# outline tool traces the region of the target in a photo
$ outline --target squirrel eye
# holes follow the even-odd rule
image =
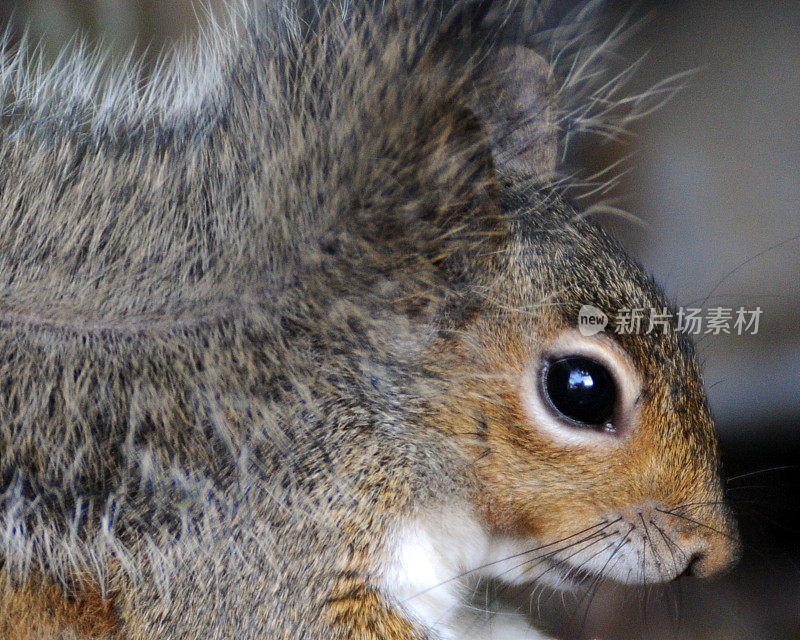
[[[614,430],[611,424],[617,397],[616,386],[613,376],[603,364],[586,356],[576,355],[551,360],[545,366],[542,376],[542,386],[544,395],[552,409],[570,421],[593,427]]]

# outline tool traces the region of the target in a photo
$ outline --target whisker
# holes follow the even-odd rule
[[[601,534],[603,530],[592,533],[581,540],[577,541],[558,549],[551,551],[546,554],[520,563],[495,577],[499,578],[510,572],[529,564],[533,567],[551,558],[556,554],[560,552],[582,544],[584,545],[566,557],[558,560],[553,564],[543,571],[530,579],[531,582],[536,582],[549,572],[563,565],[571,558],[579,553],[588,549],[595,544],[609,537],[611,534]],[[497,593],[502,596],[512,585],[506,582]],[[468,629],[472,629],[477,622],[476,619]],[[596,537],[600,535],[598,539],[592,539]],[[608,523],[608,526],[615,523]]]
[[[689,517],[673,511],[656,508],[656,510],[662,513],[683,519],[710,530],[728,539],[736,542],[738,540],[730,535],[706,524]]]
[[[741,262],[719,279],[703,299],[701,304],[705,305],[709,299],[729,277],[733,275],[747,265],[768,253],[787,244],[800,240],[800,234],[784,239],[760,251]]]
[[[711,506],[723,504],[727,504],[726,500],[711,500],[707,501],[700,501],[684,503],[675,506],[674,509],[683,509],[689,507],[694,507]]]
[[[761,474],[787,470],[795,470],[800,469],[800,465],[795,464],[791,465],[786,465],[778,466],[762,469],[740,474],[726,479],[726,484],[748,477]]]
[[[581,544],[585,545],[564,558],[558,560],[541,572],[531,578],[531,582],[535,583],[549,572],[562,566],[571,558],[601,541],[609,537],[612,534],[604,534],[597,539],[592,540],[586,545],[587,539],[585,539],[581,542],[574,543],[564,548],[565,549]],[[548,553],[546,556],[540,556],[534,559],[520,564],[508,571],[514,570],[526,564],[531,564],[534,566],[550,558],[560,550]],[[506,592],[511,585],[506,582],[497,594],[501,595]],[[588,538],[595,537],[595,533]]]
[[[585,547],[577,550],[562,560],[558,560],[555,566],[560,564],[589,547],[599,540],[607,538],[609,534],[602,534],[602,529],[589,535],[580,540],[550,551],[546,554],[537,556],[531,559],[521,562],[497,575],[496,577],[499,578],[513,571],[529,565],[534,566],[552,558],[557,554],[589,541],[593,541]],[[534,581],[544,574],[541,574],[530,581]],[[598,540],[592,540],[598,536],[601,535]]]
[[[673,569],[675,576],[679,575],[679,569],[678,560],[673,549],[677,550],[686,559],[687,555],[666,533],[652,518],[650,522],[659,533],[666,544],[669,552],[673,560]],[[673,601],[674,605],[671,610],[670,615],[672,625],[676,633],[680,626],[680,611],[682,607],[682,594],[680,582],[678,583],[678,592],[677,596]]]
[[[534,582],[542,578],[548,572],[562,565],[579,553],[589,548],[598,542],[608,538],[611,534],[605,534],[596,540],[594,540],[584,547],[575,551],[569,555],[562,559],[557,560],[554,564],[532,578]],[[540,558],[542,561],[550,558]]]
[[[647,525],[641,513],[639,513],[639,518],[642,523],[644,530],[646,538],[650,545],[655,563],[660,575],[661,575],[663,579],[663,574],[661,568],[661,560],[660,556],[657,552],[656,548],[652,541]],[[642,552],[646,555],[646,549]]]
[[[640,598],[640,613],[644,627],[648,630],[650,627],[647,613],[648,611],[648,604],[650,593],[649,585],[646,579],[646,540],[643,536],[642,539],[641,577],[640,582],[643,587]]]
[[[677,575],[678,571],[678,561],[672,549],[677,550],[684,558],[684,560],[687,559],[687,555],[685,551],[670,538],[662,528],[654,520],[650,520],[650,522],[660,534],[673,558],[673,566]]]
[[[600,522],[576,533],[558,540],[536,547],[493,561],[486,563],[463,572],[453,577],[420,591],[404,600],[406,602],[412,599],[426,594],[435,589],[473,574],[489,567],[517,558],[557,545],[602,526],[603,527],[594,533],[598,533],[622,519],[618,518],[617,520],[609,522]]]
[[[757,490],[767,490],[772,489],[774,490],[779,483],[773,484],[766,484],[756,485],[754,484],[742,485],[734,487],[726,487],[726,493],[729,494],[735,491],[738,492],[750,490],[754,491]],[[789,484],[788,482],[785,484]]]
[[[616,555],[629,540],[628,537],[635,527],[633,524],[611,553],[608,558],[587,590],[587,594],[590,594],[582,617],[581,634],[585,628],[591,606],[600,584],[609,565]],[[579,601],[579,607],[582,601]]]

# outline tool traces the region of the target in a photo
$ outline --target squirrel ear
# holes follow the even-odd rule
[[[468,104],[481,121],[489,137],[495,164],[499,172],[543,179],[549,178],[555,173],[558,154],[557,114],[554,102],[553,79],[551,67],[542,56],[530,49],[519,45],[508,45],[490,52],[485,60],[478,65],[468,94]]]

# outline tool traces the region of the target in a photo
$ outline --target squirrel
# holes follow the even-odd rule
[[[528,2],[282,1],[233,5],[229,23],[209,29],[195,61],[166,63],[147,81],[138,70],[104,76],[99,61],[79,52],[44,72],[23,50],[5,53],[0,71],[0,352],[0,637],[12,640],[279,640],[438,640],[542,637],[520,619],[500,630],[482,628],[464,607],[470,581],[480,577],[515,583],[544,582],[566,588],[602,578],[645,584],[720,573],[733,565],[740,550],[736,523],[724,501],[717,441],[692,343],[672,322],[665,331],[583,334],[577,326],[586,304],[610,316],[623,307],[673,308],[660,288],[599,225],[564,198],[558,176],[570,84],[532,43],[542,34],[515,17],[539,10]]]

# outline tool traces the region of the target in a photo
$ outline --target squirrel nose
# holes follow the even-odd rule
[[[724,572],[731,568],[738,560],[741,554],[739,535],[735,524],[729,523],[724,529],[712,533],[711,537],[703,539],[689,556],[689,560],[686,567],[681,575],[689,575],[701,578],[707,578]]]

